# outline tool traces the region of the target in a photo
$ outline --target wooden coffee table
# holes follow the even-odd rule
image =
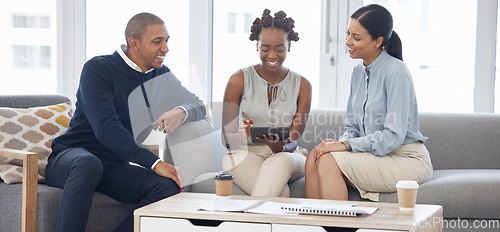
[[[408,231],[412,232],[431,231],[442,231],[443,207],[438,205],[416,205],[415,210],[411,212],[400,211],[398,205],[394,203],[357,202],[334,201],[296,198],[280,198],[256,197],[233,195],[230,199],[253,200],[263,200],[287,203],[321,204],[330,203],[350,203],[366,207],[378,207],[377,211],[371,215],[364,215],[356,217],[307,215],[277,215],[231,212],[200,211],[198,207],[206,203],[217,199],[216,194],[192,193],[184,192],[143,207],[134,211],[134,232],[144,232],[164,230],[179,231],[234,231],[238,232],[251,231],[283,232],[302,231],[326,231],[331,227],[354,228],[360,228],[360,231]]]

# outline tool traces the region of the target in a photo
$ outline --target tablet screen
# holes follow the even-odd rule
[[[263,138],[262,134],[266,134],[270,133],[274,135],[274,134],[278,134],[280,140],[282,140],[288,138],[290,133],[290,128],[288,127],[251,127],[251,134],[252,142],[255,143],[264,143],[256,138],[257,137]]]

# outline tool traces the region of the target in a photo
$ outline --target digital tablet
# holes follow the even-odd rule
[[[252,142],[255,143],[264,143],[256,138],[256,137],[260,137],[260,138],[264,139],[263,134],[267,134],[269,133],[274,134],[272,135],[278,134],[279,138],[279,140],[282,140],[288,138],[290,133],[290,128],[288,127],[251,127],[251,134]]]

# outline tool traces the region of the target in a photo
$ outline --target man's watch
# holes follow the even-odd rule
[[[351,152],[352,150],[347,140],[344,140],[343,143],[345,146],[346,147],[346,151]]]

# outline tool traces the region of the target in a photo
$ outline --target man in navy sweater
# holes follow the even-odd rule
[[[179,80],[162,64],[168,50],[167,43],[169,35],[163,21],[157,16],[147,13],[140,13],[131,18],[127,25],[125,33],[128,45],[122,45],[117,51],[110,55],[94,57],[85,64],[82,71],[77,97],[75,113],[65,134],[58,137],[52,142],[52,150],[46,170],[47,185],[63,188],[56,231],[85,231],[93,197],[95,191],[101,192],[119,201],[134,204],[138,208],[180,192],[182,188],[182,182],[179,178],[180,169],[159,159],[156,155],[141,145],[137,140],[138,135],[137,124],[152,126],[168,133],[173,132],[183,122],[199,120],[205,117],[205,109],[202,101],[182,86]],[[115,231],[133,231],[133,212],[131,212]],[[129,161],[140,165],[131,165]]]

